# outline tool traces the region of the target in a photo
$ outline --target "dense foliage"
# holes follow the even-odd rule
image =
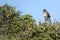
[[[39,22],[38,26],[36,23],[36,20],[29,14],[21,15],[21,12],[17,11],[12,7],[6,4],[2,6],[0,6],[0,40],[59,40],[60,38],[60,23],[59,22],[51,23],[50,25],[46,26],[46,23],[42,22],[43,23]]]

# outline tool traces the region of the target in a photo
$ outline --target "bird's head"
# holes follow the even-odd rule
[[[47,13],[47,10],[45,9],[43,9],[43,13]]]

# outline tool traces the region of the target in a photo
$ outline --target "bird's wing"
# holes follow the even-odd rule
[[[48,18],[50,18],[51,17],[49,13],[47,13]]]

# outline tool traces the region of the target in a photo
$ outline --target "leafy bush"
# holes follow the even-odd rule
[[[0,40],[59,40],[60,38],[60,22],[56,22],[55,24],[53,23],[52,22],[49,26],[47,23],[48,27],[47,28],[46,23],[42,22],[44,23],[39,23],[39,25],[36,24],[36,20],[29,14],[21,15],[21,12],[17,11],[12,7],[6,4],[2,6],[0,6]]]

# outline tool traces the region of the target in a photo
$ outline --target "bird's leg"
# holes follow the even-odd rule
[[[45,25],[47,26],[51,24],[51,22],[50,18],[45,18]]]
[[[51,22],[50,17],[48,21],[49,21],[49,24],[51,24]]]
[[[46,17],[45,19],[45,26],[47,26],[47,21],[48,21]]]

